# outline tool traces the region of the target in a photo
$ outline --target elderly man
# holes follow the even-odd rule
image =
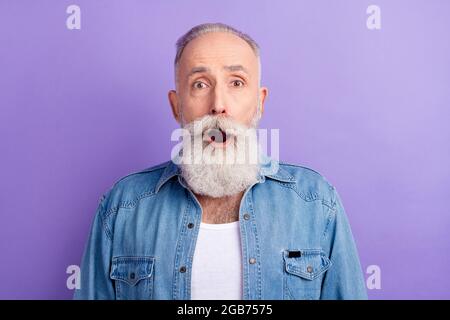
[[[366,299],[367,294],[356,247],[341,200],[335,188],[320,174],[308,168],[279,162],[263,154],[258,147],[255,130],[263,111],[268,89],[260,86],[261,70],[258,44],[247,35],[227,25],[215,23],[196,26],[178,40],[175,61],[176,90],[171,90],[168,95],[173,114],[183,130],[183,140],[178,151],[174,153],[170,161],[121,178],[100,200],[82,261],[80,289],[76,289],[74,297],[80,299]]]

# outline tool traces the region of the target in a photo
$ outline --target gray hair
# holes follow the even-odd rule
[[[259,45],[248,35],[228,25],[221,23],[205,23],[193,27],[186,33],[177,40],[176,45],[176,54],[174,62],[175,76],[175,81],[177,85],[178,83],[177,74],[179,62],[184,49],[188,44],[189,42],[202,35],[213,32],[224,32],[232,34],[237,36],[247,42],[251,48],[258,59],[259,73],[259,77],[258,84],[261,80],[261,75],[260,52]]]

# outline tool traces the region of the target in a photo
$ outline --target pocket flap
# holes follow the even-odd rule
[[[312,280],[316,278],[321,274],[327,270],[332,264],[330,260],[322,249],[301,249],[297,250],[287,250],[284,252],[285,270],[289,273],[303,278],[308,280]],[[296,254],[291,254],[294,252]]]
[[[142,256],[122,256],[120,257],[113,257],[112,262],[112,266],[110,276],[112,279],[124,281],[130,285],[133,286],[142,279],[149,278],[152,276],[154,265],[154,257]]]

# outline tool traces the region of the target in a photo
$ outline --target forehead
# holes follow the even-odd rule
[[[250,72],[256,72],[258,67],[258,58],[253,51],[249,44],[244,40],[233,34],[222,32],[212,32],[200,36],[191,41],[184,49],[179,62],[179,67],[180,73],[187,73],[193,68],[202,66],[209,67],[221,67],[231,65],[241,65]]]

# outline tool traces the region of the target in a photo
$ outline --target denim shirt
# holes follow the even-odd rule
[[[269,159],[261,168],[258,181],[246,190],[240,203],[239,216],[242,256],[243,300],[272,299],[367,299],[367,293],[355,242],[340,198],[336,190],[325,178],[315,171],[305,167],[283,163]],[[179,167],[171,161],[126,176],[117,181],[100,199],[83,255],[80,274],[80,288],[75,290],[74,299],[191,299],[191,282],[193,257],[202,214],[201,206],[181,175]]]

